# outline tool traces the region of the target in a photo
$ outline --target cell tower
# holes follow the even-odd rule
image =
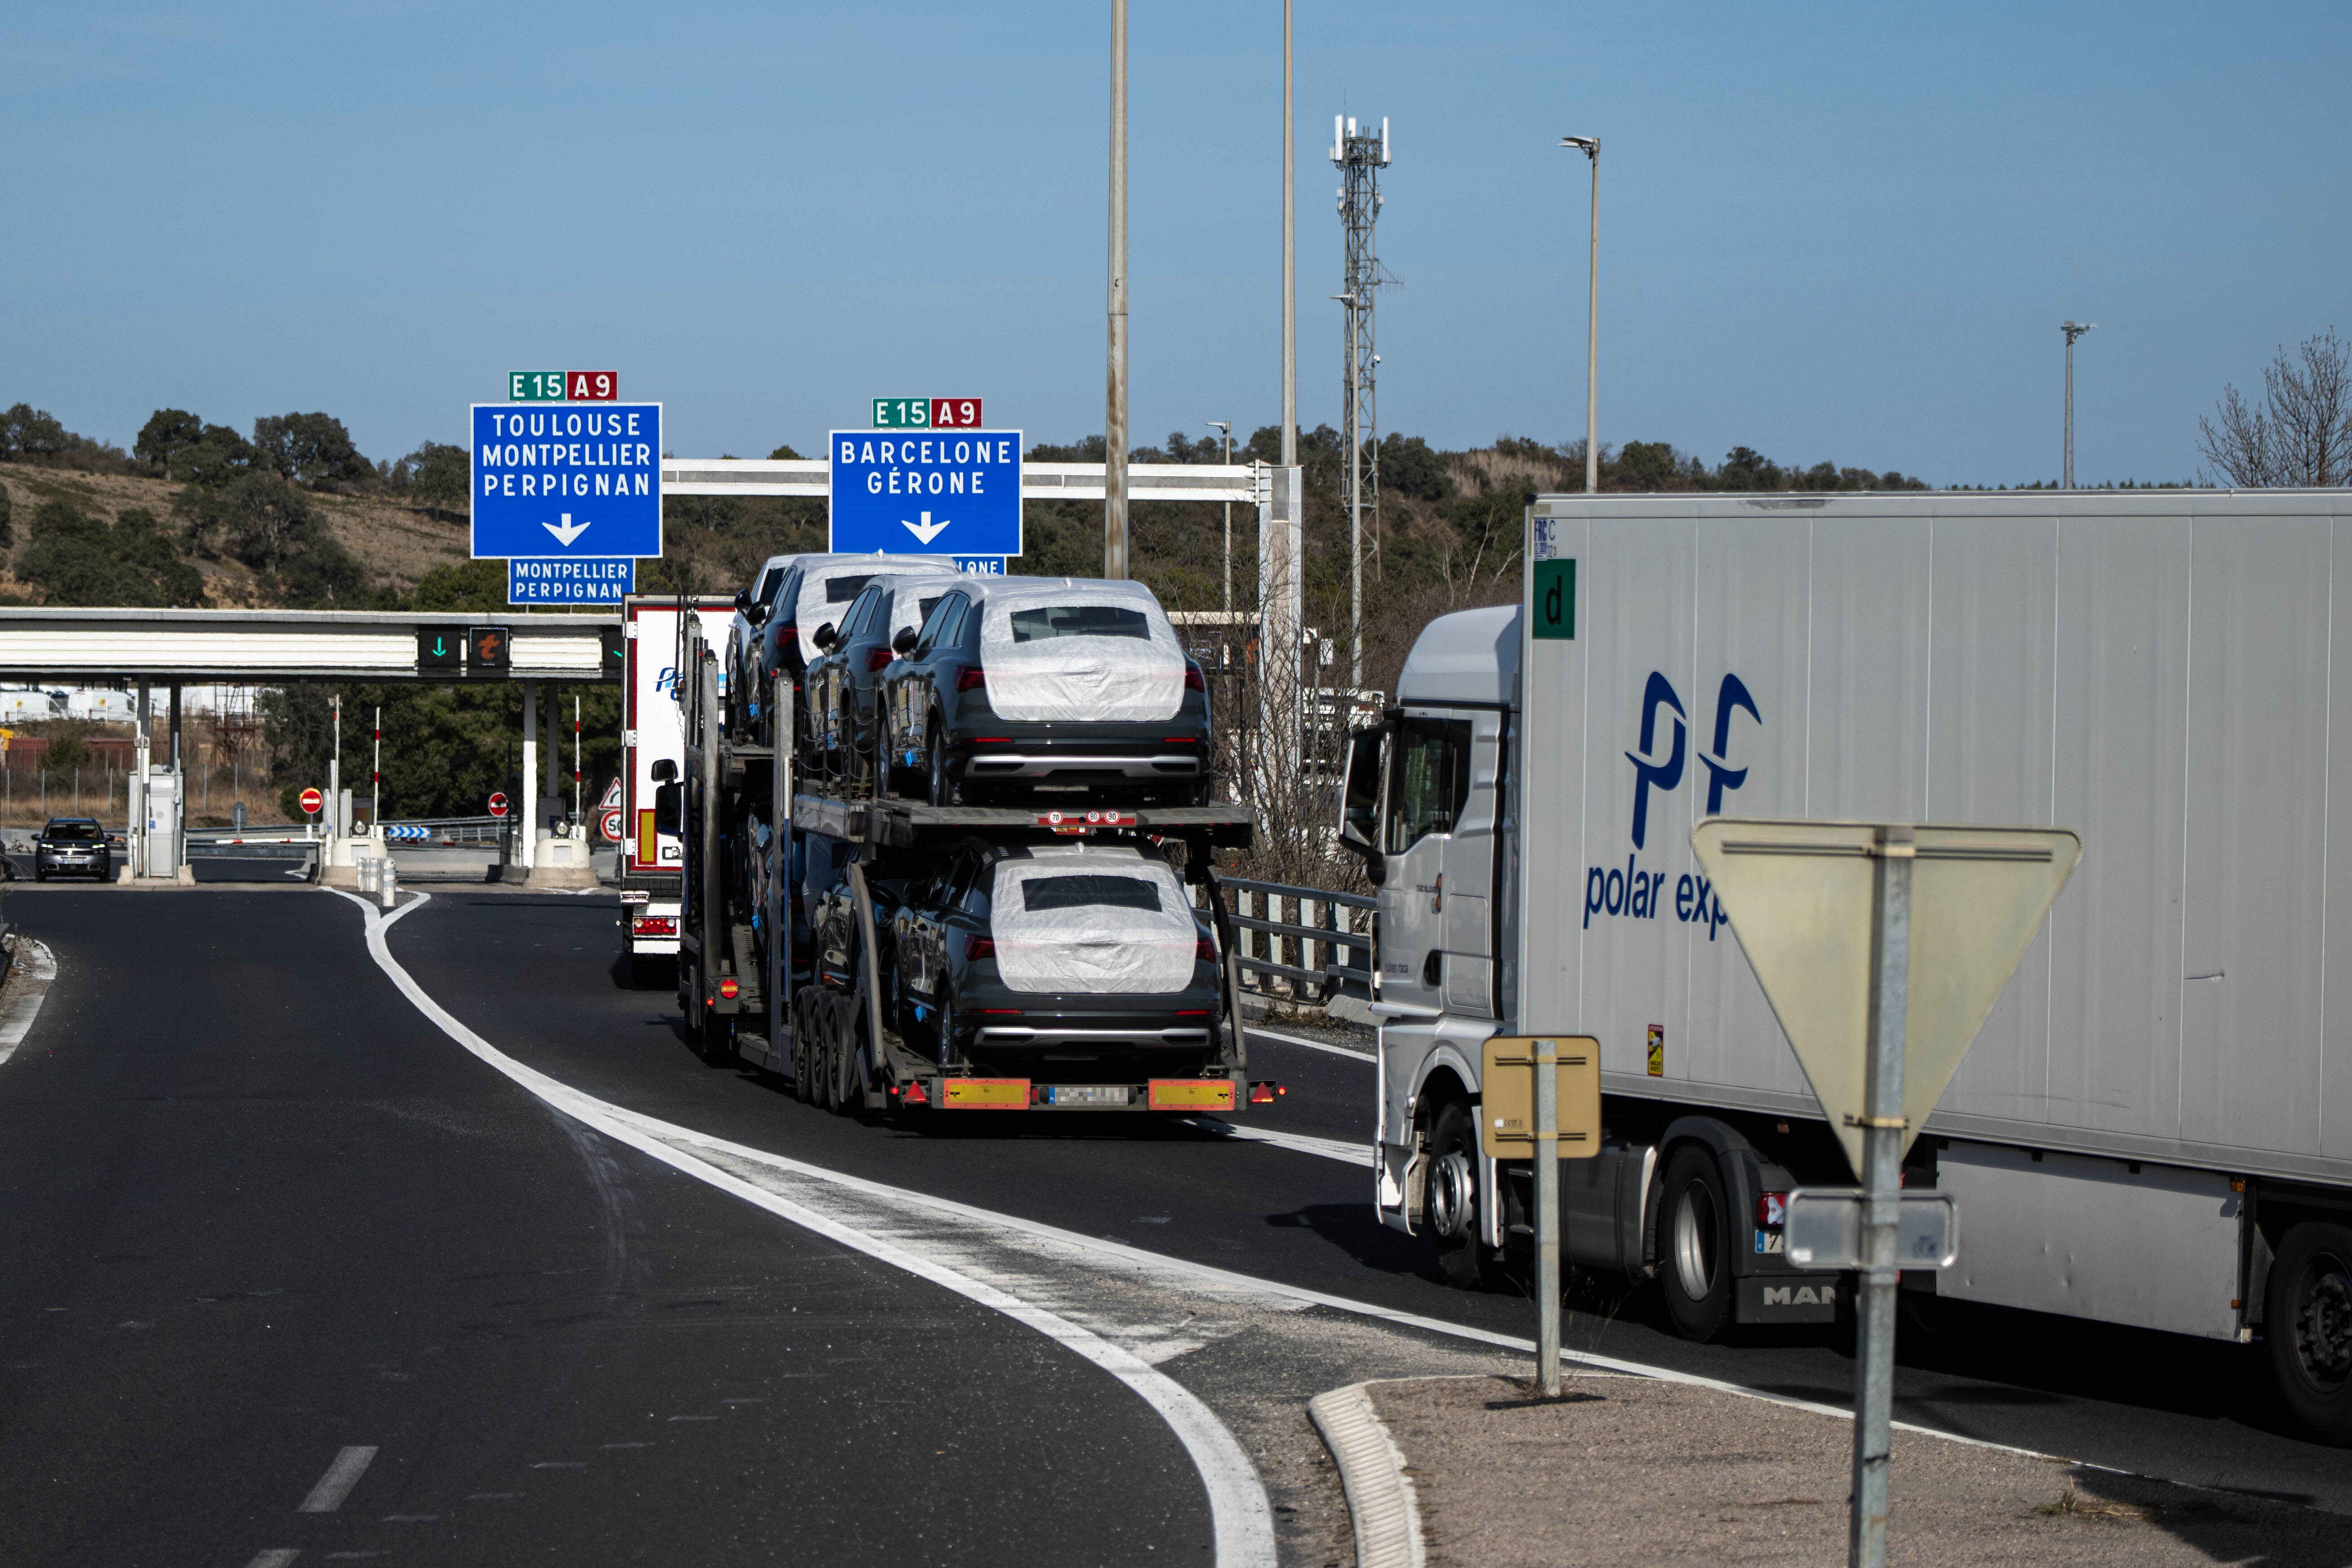
[[[1375,245],[1376,224],[1381,199],[1378,187],[1379,171],[1390,163],[1388,120],[1383,118],[1377,132],[1349,117],[1338,115],[1330,157],[1344,177],[1337,197],[1345,239],[1345,285],[1339,299],[1347,315],[1343,403],[1345,440],[1349,456],[1344,500],[1350,523],[1350,686],[1360,687],[1362,679],[1361,589],[1364,523],[1369,510],[1378,563],[1380,531],[1376,380],[1375,293],[1382,279]]]

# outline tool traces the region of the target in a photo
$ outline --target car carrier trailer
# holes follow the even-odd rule
[[[677,994],[688,1037],[710,1058],[744,1061],[792,1078],[797,1096],[840,1111],[1014,1110],[1228,1112],[1273,1099],[1276,1086],[1249,1081],[1238,992],[1237,948],[1210,862],[1213,848],[1249,847],[1255,819],[1247,808],[1223,805],[1160,808],[938,806],[823,793],[834,784],[799,779],[792,750],[734,738],[719,689],[720,657],[696,617],[681,617],[677,664],[684,756],[679,802],[682,882]],[[888,1028],[868,877],[890,875],[973,837],[1023,842],[1075,837],[1183,846],[1187,878],[1205,886],[1223,969],[1223,1011],[1212,1065],[1197,1077],[1062,1086],[975,1073],[950,1050],[927,1057]],[[771,678],[775,735],[793,734],[791,676]],[[827,930],[819,906],[830,896],[847,904]]]
[[[2352,494],[2152,490],[2058,494],[1550,496],[1533,500],[1521,604],[1440,617],[1420,637],[1388,718],[1353,741],[1341,831],[1379,881],[1379,1215],[1431,1240],[1452,1277],[1474,1284],[1524,1230],[1530,1165],[1484,1157],[1475,1131],[1484,1038],[1559,1031],[1599,1038],[1605,1129],[1601,1155],[1563,1166],[1564,1250],[1583,1268],[1657,1279],[1675,1324],[1702,1339],[1738,1324],[1830,1321],[1845,1299],[1845,1278],[1791,1267],[1781,1249],[1781,1195],[1796,1185],[1853,1179],[1689,845],[1692,826],[1708,816],[2060,826],[2081,833],[2084,858],[1912,1150],[1906,1184],[1952,1193],[1960,1216],[1958,1264],[1904,1279],[1915,1306],[1943,1297],[2260,1345],[2284,1405],[2310,1432],[2352,1442],[2352,858],[2335,852],[2335,805],[2352,806],[2352,766],[2334,766],[2335,717],[2352,719],[2352,666],[2338,681],[2334,657],[2350,647]]]

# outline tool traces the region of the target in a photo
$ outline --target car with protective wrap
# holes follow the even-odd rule
[[[793,684],[796,711],[805,713],[805,696],[802,684],[808,664],[820,654],[814,635],[821,625],[835,621],[872,579],[878,575],[956,575],[957,567],[948,556],[820,553],[792,557],[765,600],[747,605],[744,613],[754,631],[748,645],[753,652],[738,679],[730,683],[730,729],[762,743],[772,742],[768,709],[771,685],[780,671],[790,673]]]
[[[1212,797],[1211,715],[1204,675],[1185,651],[1150,589],[1131,581],[967,576],[958,579],[919,629],[894,637],[899,658],[880,672],[877,762],[883,791],[938,805],[1129,801],[1164,805],[1205,805]]]
[[[803,683],[807,711],[803,763],[834,778],[862,784],[876,754],[877,693],[880,676],[897,659],[892,641],[900,632],[911,634],[928,619],[948,590],[949,583],[937,574],[877,576],[869,581],[838,618],[817,627],[812,639],[822,655],[808,666]]]
[[[885,1025],[912,1047],[941,1064],[1044,1084],[1085,1084],[1202,1075],[1220,1059],[1221,973],[1211,932],[1169,862],[1150,847],[1083,843],[1003,844],[974,838],[958,845],[932,872],[908,880],[872,880]],[[853,911],[845,893],[831,900],[832,940],[820,935],[819,949],[839,951]]]

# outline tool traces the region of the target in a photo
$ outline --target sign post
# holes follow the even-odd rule
[[[1538,1384],[1546,1398],[1559,1393],[1560,1303],[1559,1159],[1592,1157],[1600,1152],[1601,1120],[1598,1039],[1582,1037],[1490,1037],[1483,1045],[1480,1122],[1482,1152],[1491,1159],[1534,1157]]]
[[[1902,1160],[2081,857],[2080,838],[2069,830],[1708,818],[1693,830],[1692,842],[1775,1013],[1863,1184],[1859,1191],[1807,1191],[1792,1195],[1788,1233],[1790,1258],[1860,1270],[1850,1562],[1853,1568],[1883,1568],[1885,1560],[1895,1305],[1900,1268],[1945,1266],[1955,1258],[1949,1197],[1909,1204],[1901,1190]]]

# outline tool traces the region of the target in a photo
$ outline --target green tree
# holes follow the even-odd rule
[[[175,498],[174,506],[191,546],[206,554],[224,555],[246,564],[263,577],[265,590],[279,603],[299,608],[361,607],[368,595],[369,577],[361,563],[327,531],[323,519],[304,495],[275,473],[250,472],[218,486],[190,485]]]
[[[455,512],[464,509],[469,499],[471,478],[469,452],[463,446],[426,441],[406,458],[411,493],[417,502],[437,511]]]
[[[205,424],[196,415],[179,409],[159,409],[153,412],[135,440],[132,457],[151,472],[161,477],[170,473],[174,458],[182,449],[198,445],[204,438]]]
[[[373,477],[373,468],[356,448],[341,421],[320,411],[256,419],[252,444],[262,464],[289,481],[315,489],[340,482],[357,482]]]
[[[21,402],[0,415],[0,456],[12,460],[53,464],[65,454],[75,439],[53,415]]]
[[[204,425],[196,440],[173,449],[167,461],[168,477],[181,481],[206,487],[226,485],[256,470],[259,456],[247,440],[234,429],[224,426]]]
[[[1444,459],[1421,437],[1391,434],[1382,438],[1379,450],[1380,480],[1383,491],[1425,501],[1439,501],[1451,495],[1454,488]]]
[[[47,603],[67,605],[150,607],[196,607],[205,602],[202,575],[180,557],[172,541],[151,513],[140,509],[127,510],[112,526],[68,502],[52,499],[36,511],[31,527],[31,545],[18,568],[21,576],[45,588]]]

